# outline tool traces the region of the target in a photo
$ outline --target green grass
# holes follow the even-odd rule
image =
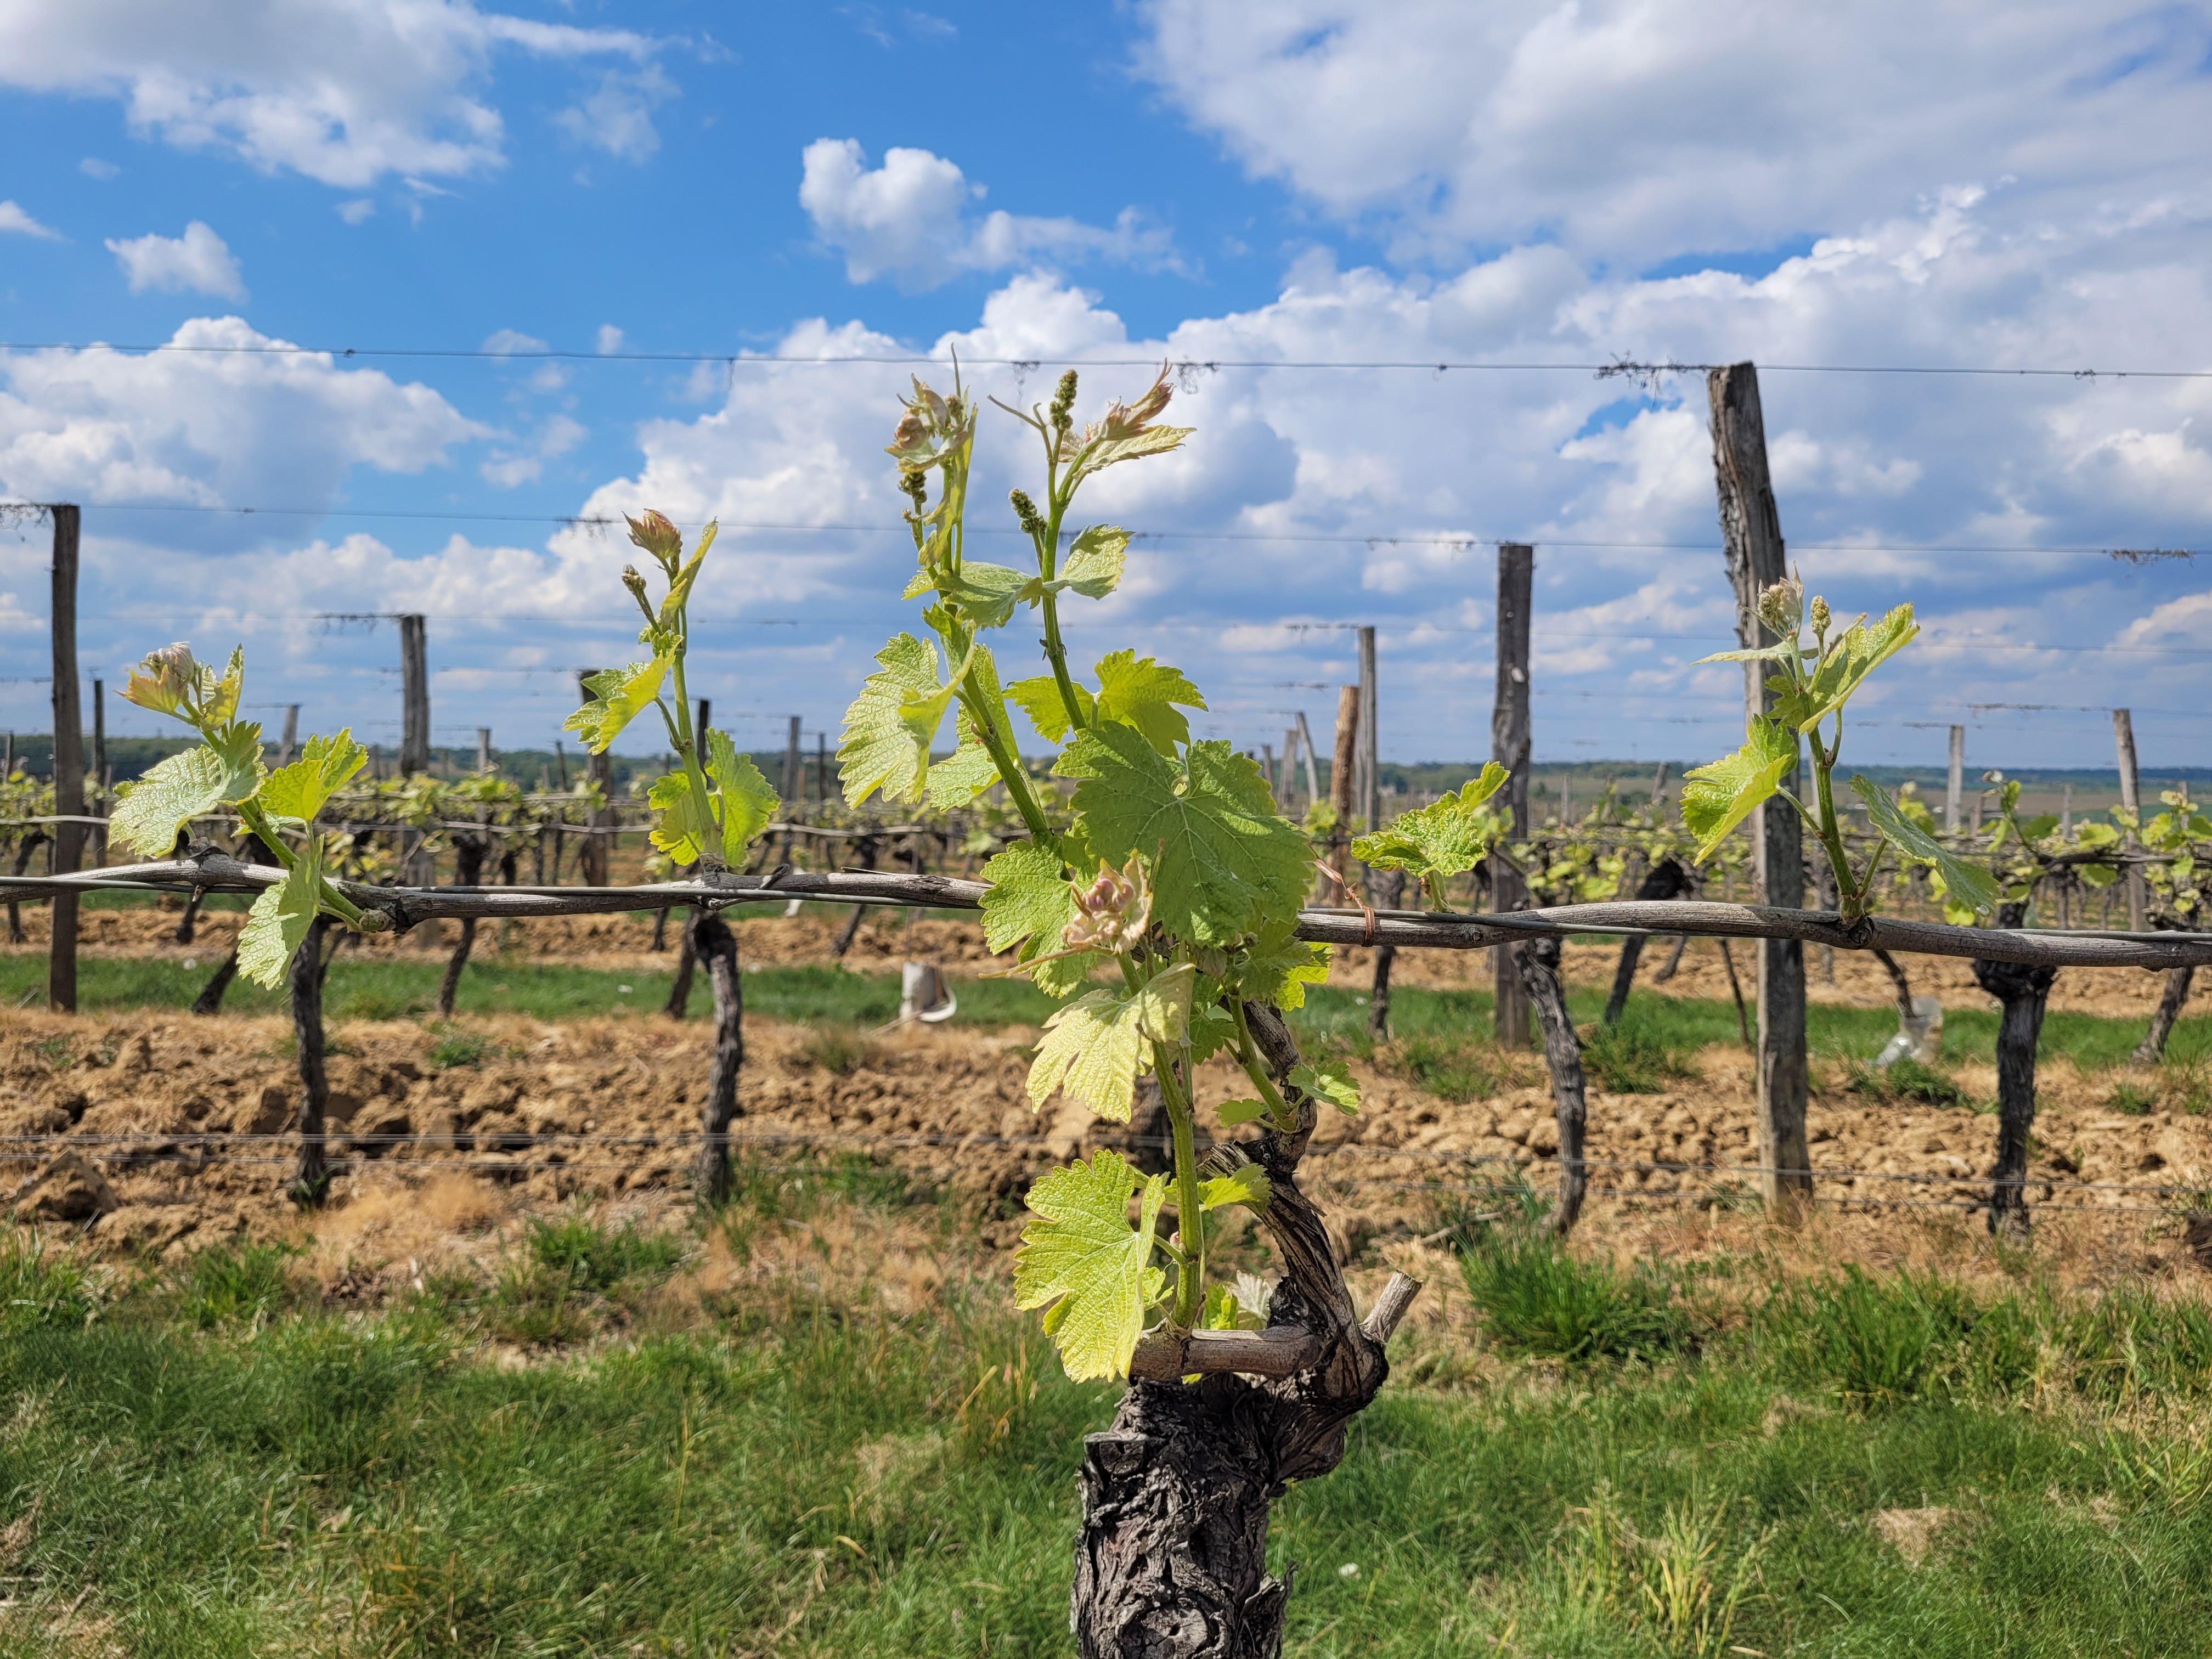
[[[685,1240],[609,1231],[577,1214],[536,1228],[505,1271],[568,1286],[527,1365],[496,1364],[474,1345],[514,1317],[508,1279],[349,1315],[294,1305],[208,1327],[164,1294],[125,1299],[90,1324],[58,1304],[0,1346],[0,1530],[15,1522],[0,1656],[65,1653],[46,1628],[73,1607],[122,1651],[210,1659],[290,1651],[392,1655],[1062,1655],[1080,1437],[1110,1419],[1115,1390],[1064,1380],[1033,1326],[1006,1313],[995,1285],[953,1285],[939,1304],[905,1320],[818,1299],[717,1303],[686,1326],[625,1329],[595,1297],[682,1274]],[[1692,1281],[1655,1266],[1620,1273],[1575,1261],[1528,1231],[1528,1212],[1487,1238],[1474,1328],[1494,1368],[1449,1388],[1420,1383],[1441,1351],[1401,1344],[1397,1376],[1352,1429],[1343,1468],[1287,1493],[1275,1510],[1271,1559],[1298,1564],[1286,1652],[1331,1656],[1776,1654],[1942,1656],[2201,1653],[2212,1619],[2212,1465],[2199,1440],[2132,1431],[2097,1407],[2159,1395],[2196,1410],[2212,1385],[2212,1322],[2142,1296],[2065,1304],[2031,1287],[1982,1301],[1940,1281],[1853,1274],[1759,1293],[1731,1320]],[[1881,1511],[1941,1510],[1917,1568],[1882,1535]],[[184,1283],[235,1278],[237,1254],[219,1271],[181,1270]]]

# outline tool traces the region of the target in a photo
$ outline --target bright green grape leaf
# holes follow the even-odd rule
[[[1046,594],[1069,590],[1091,599],[1104,599],[1116,588],[1123,574],[1129,533],[1117,526],[1091,526],[1084,530],[1071,545],[1054,579],[1030,578],[1023,586],[1020,598],[1031,605],[1038,604]]]
[[[1158,427],[1146,428],[1124,437],[1097,439],[1085,445],[1078,453],[1070,470],[1065,488],[1072,489],[1079,479],[1114,464],[1175,450],[1194,428]]]
[[[698,544],[691,556],[673,578],[659,611],[657,620],[662,629],[673,629],[678,613],[688,600],[704,559],[718,534],[718,522],[710,521],[704,528]]]
[[[1332,1104],[1346,1115],[1356,1114],[1361,1102],[1358,1085],[1340,1061],[1324,1060],[1297,1066],[1289,1074],[1289,1083],[1316,1099]]]
[[[641,713],[656,700],[672,661],[666,655],[657,655],[647,662],[601,672],[586,678],[584,684],[589,700],[565,720],[563,729],[579,732],[589,753],[604,753],[617,736]]]
[[[204,730],[228,723],[234,714],[242,681],[243,663],[242,646],[234,647],[227,670],[219,675],[211,665],[200,663],[185,643],[180,641],[150,653],[130,672],[121,695],[125,700],[153,711],[171,715]]]
[[[1057,1089],[1103,1118],[1125,1122],[1130,1120],[1135,1077],[1148,1066],[1150,1043],[1178,1042],[1185,1030],[1195,970],[1187,963],[1162,973],[1133,991],[1094,990],[1051,1015],[1028,1079],[1027,1091],[1034,1109],[1040,1109]]]
[[[1303,835],[1277,815],[1256,764],[1218,740],[1192,744],[1180,769],[1158,754],[1140,733],[1127,726],[1103,722],[1067,748],[1055,770],[1081,779],[1074,797],[1094,850],[1117,866],[1139,851],[1152,865],[1155,920],[1189,944],[1230,946],[1256,929],[1262,917],[1295,912],[1310,878],[1310,854]]]
[[[1457,793],[1447,793],[1429,806],[1402,813],[1386,828],[1352,842],[1353,856],[1372,868],[1403,868],[1424,881],[1444,879],[1474,868],[1487,854],[1495,839],[1510,830],[1510,821],[1483,808],[1510,776],[1506,769],[1493,761]]]
[[[1174,705],[1205,709],[1207,706],[1198,689],[1178,670],[1157,664],[1151,657],[1138,659],[1132,651],[1121,649],[1099,660],[1096,669],[1100,688],[1095,709],[1097,720],[1124,723],[1139,729],[1161,754],[1172,756],[1177,747],[1188,740],[1188,721]]]
[[[1013,682],[1006,688],[1006,696],[1024,712],[1042,738],[1056,744],[1064,740],[1071,729],[1057,681],[1050,674]],[[1095,717],[1095,698],[1082,684],[1072,682],[1079,707],[1087,726]]]
[[[781,801],[750,757],[738,753],[728,734],[716,729],[705,733],[708,775],[720,798],[722,817],[722,859],[728,868],[742,866],[747,848],[775,817]]]
[[[1236,975],[1237,993],[1246,1000],[1269,1003],[1285,1011],[1304,1007],[1306,985],[1326,985],[1331,953],[1328,945],[1310,943],[1296,939],[1297,921],[1294,914],[1285,914],[1268,921],[1255,939]]]
[[[1945,890],[1971,915],[1988,911],[1996,903],[2000,885],[1988,870],[1961,858],[1904,817],[1893,798],[1877,784],[1856,774],[1850,780],[1854,793],[1859,797],[1875,830],[1906,860],[1933,867],[1941,878]]]
[[[976,734],[971,717],[964,707],[957,712],[956,727],[960,739],[952,757],[931,767],[927,788],[928,805],[939,811],[966,806],[1000,780],[997,766]]]
[[[995,955],[1025,941],[1038,940],[1048,950],[1060,949],[1061,931],[1074,914],[1072,889],[1055,852],[1038,842],[1017,842],[988,861],[981,874],[988,886],[981,902],[987,945]]]
[[[1733,755],[1686,773],[1681,793],[1681,808],[1685,825],[1700,839],[1695,861],[1704,864],[1728,835],[1761,804],[1774,795],[1784,775],[1794,768],[1799,757],[1799,738],[1796,728],[1761,717],[1752,719],[1745,744]]]
[[[1216,1109],[1217,1116],[1222,1126],[1232,1127],[1260,1118],[1268,1114],[1269,1109],[1265,1102],[1255,1098],[1239,1098],[1221,1103]]]
[[[902,632],[876,654],[880,671],[868,678],[860,694],[846,712],[839,750],[841,780],[848,805],[857,807],[878,789],[892,802],[919,801],[927,781],[929,742],[936,724],[919,744],[908,711],[949,696],[938,683],[939,659],[935,645]]]
[[[332,794],[351,780],[368,763],[367,750],[351,738],[349,729],[343,729],[334,737],[312,736],[302,749],[301,759],[272,773],[260,788],[259,805],[274,817],[302,823],[312,821]]]
[[[1854,623],[1839,640],[1830,646],[1827,655],[1813,674],[1806,696],[1806,711],[1798,716],[1798,730],[1809,731],[1817,722],[1840,709],[1875,669],[1909,643],[1919,632],[1910,603],[1894,608],[1870,628],[1863,622]]]
[[[707,805],[696,796],[688,772],[679,770],[665,774],[653,781],[647,796],[648,808],[659,814],[648,834],[651,843],[681,865],[697,862],[702,848],[711,843],[714,837]]]
[[[1253,1274],[1241,1273],[1236,1285],[1217,1283],[1207,1285],[1202,1329],[1259,1331],[1267,1328],[1269,1287]]]
[[[967,560],[956,573],[944,573],[934,585],[944,600],[958,605],[968,621],[977,628],[995,629],[1010,621],[1028,586],[1034,585],[1034,579],[1012,568]]]
[[[251,981],[271,990],[280,986],[315,916],[320,882],[319,842],[312,836],[283,883],[264,890],[256,898],[237,941],[238,970]]]
[[[1071,886],[1054,853],[1034,842],[1016,843],[988,861],[981,873],[992,885],[982,899],[987,945],[995,953],[1019,945],[1018,961],[1026,963],[1062,950],[1062,932],[1075,913]],[[1099,953],[1085,952],[1040,964],[1030,971],[1032,982],[1048,995],[1063,999],[1080,988],[1091,971],[1108,958]]]
[[[1258,1165],[1246,1163],[1227,1175],[1207,1178],[1200,1184],[1200,1209],[1209,1211],[1240,1204],[1256,1212],[1264,1212],[1273,1193],[1267,1175]]]
[[[1799,648],[1794,636],[1767,647],[1753,649],[1741,649],[1713,653],[1696,660],[1698,665],[1729,661],[1785,660],[1798,653]]]
[[[2087,887],[2100,890],[2112,885],[2119,878],[2119,871],[2114,866],[2098,864],[2084,864],[2075,866],[2075,872]]]
[[[207,814],[219,805],[251,797],[263,781],[258,725],[232,726],[216,729],[207,744],[162,760],[137,780],[111,815],[110,834],[128,846],[149,857],[165,858],[173,850],[178,833],[192,819]]]
[[[1169,1184],[1163,1175],[1143,1180],[1116,1152],[1103,1149],[1088,1164],[1079,1161],[1048,1173],[1030,1189],[1026,1201],[1033,1218],[1026,1223],[1015,1264],[1016,1303],[1024,1310],[1048,1307],[1044,1322],[1072,1380],[1124,1376],[1142,1329],[1157,1218]],[[1131,1196],[1139,1196],[1139,1219],[1133,1228],[1127,1214]]]

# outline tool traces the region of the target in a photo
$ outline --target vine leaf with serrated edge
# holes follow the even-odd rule
[[[1080,779],[1074,797],[1094,850],[1109,863],[1121,865],[1133,851],[1143,853],[1153,870],[1154,918],[1178,938],[1194,945],[1229,946],[1255,930],[1266,916],[1295,910],[1307,884],[1310,854],[1301,833],[1278,816],[1256,764],[1216,739],[1191,744],[1182,768],[1172,764],[1133,728],[1105,722],[1079,737],[1063,754],[1054,770]]]
[[[994,954],[1018,946],[1017,962],[1025,963],[1062,950],[1062,932],[1076,914],[1071,882],[1063,875],[1059,854],[1036,842],[1024,842],[1012,846],[987,862],[981,874],[989,885],[981,900],[986,944]],[[1048,995],[1062,999],[1081,987],[1091,971],[1108,959],[1099,953],[1085,952],[1037,964],[1031,971],[1032,982]]]
[[[1850,786],[1863,802],[1874,829],[1907,860],[1933,867],[1942,878],[1947,892],[1971,913],[1978,914],[1993,908],[2000,894],[1999,884],[1986,869],[1961,858],[1906,819],[1886,790],[1861,775],[1853,775]]]
[[[907,804],[920,799],[927,781],[929,753],[927,742],[917,744],[911,722],[906,717],[908,706],[929,702],[942,690],[938,680],[939,658],[936,646],[908,633],[900,633],[876,655],[880,672],[868,677],[860,693],[845,714],[839,751],[841,781],[848,805],[857,807],[879,788],[887,800]]]
[[[281,883],[265,889],[256,899],[237,939],[238,971],[265,989],[278,988],[315,918],[321,884],[321,848],[319,836],[309,836],[300,854]]]
[[[1052,1170],[1033,1185],[1025,1200],[1033,1215],[1024,1226],[1015,1264],[1016,1304],[1024,1310],[1048,1308],[1044,1322],[1072,1380],[1125,1376],[1143,1325],[1147,1293],[1159,1280],[1150,1262],[1158,1213],[1169,1187],[1163,1175],[1141,1179],[1119,1153],[1102,1149],[1092,1159]],[[1131,1197],[1139,1196],[1139,1219],[1133,1228],[1126,1214]]]
[[[728,734],[714,729],[707,733],[708,763],[705,769],[723,803],[722,842],[724,863],[733,869],[742,865],[747,847],[772,822],[782,802],[750,757],[738,752]]]
[[[1172,756],[1178,746],[1189,741],[1188,721],[1175,705],[1206,709],[1207,706],[1197,687],[1180,671],[1125,649],[1109,653],[1095,665],[1100,688],[1096,702],[1096,720],[1126,724],[1141,732],[1160,754]]]
[[[311,736],[302,749],[301,759],[270,774],[259,790],[258,804],[273,820],[305,824],[312,821],[329,799],[362,770],[368,760],[366,750],[351,738],[349,727],[331,737]]]
[[[1340,1061],[1324,1060],[1300,1065],[1289,1073],[1289,1083],[1316,1099],[1328,1103],[1347,1115],[1358,1113],[1361,1098],[1358,1085]]]
[[[1272,1195],[1272,1185],[1267,1174],[1257,1164],[1245,1164],[1227,1174],[1207,1178],[1200,1183],[1200,1208],[1207,1212],[1233,1205],[1240,1205],[1263,1213]]]
[[[1694,860],[1702,865],[1732,830],[1777,791],[1782,776],[1794,768],[1799,757],[1799,736],[1794,726],[1758,715],[1748,723],[1747,740],[1734,754],[1686,774],[1680,799],[1684,823],[1700,840]]]
[[[1455,793],[1448,792],[1429,806],[1403,812],[1386,828],[1353,841],[1353,856],[1370,867],[1404,869],[1429,886],[1474,868],[1487,854],[1492,842],[1510,827],[1505,821],[1482,808],[1510,779],[1509,770],[1493,760]]]
[[[264,781],[258,725],[234,724],[214,731],[202,745],[164,759],[137,780],[111,814],[111,835],[149,857],[167,857],[173,850],[178,833],[192,819],[206,815],[219,805],[252,797]]]
[[[1304,1006],[1306,985],[1326,985],[1331,955],[1331,947],[1296,939],[1297,919],[1294,915],[1277,916],[1264,924],[1238,964],[1236,977],[1237,994],[1247,1000],[1267,1002],[1287,1012]]]
[[[1178,1042],[1186,1027],[1195,975],[1194,965],[1184,963],[1159,974],[1146,984],[1127,992],[1097,989],[1056,1011],[1048,1019],[1026,1084],[1032,1107],[1040,1110],[1057,1089],[1103,1119],[1123,1122],[1130,1121],[1135,1078],[1149,1067],[1150,1044]]]
[[[1032,577],[1021,587],[1020,599],[1035,605],[1048,593],[1068,591],[1092,599],[1104,599],[1116,588],[1123,574],[1130,533],[1116,526],[1091,525],[1077,536],[1054,578]]]
[[[1006,688],[1006,696],[1024,711],[1040,736],[1047,742],[1059,744],[1066,738],[1070,729],[1066,705],[1060,693],[1059,684],[1050,674],[1010,683]],[[1071,682],[1085,726],[1095,720],[1096,700],[1089,690],[1079,682]]]
[[[582,682],[590,700],[568,717],[562,729],[578,732],[589,753],[604,753],[625,727],[656,700],[673,659],[658,653],[649,660],[592,674]]]

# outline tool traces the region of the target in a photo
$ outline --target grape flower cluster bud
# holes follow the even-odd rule
[[[1760,621],[1774,634],[1784,638],[1795,638],[1801,625],[1803,614],[1803,587],[1801,580],[1792,576],[1765,588],[1759,597],[1757,612]]]
[[[1023,489],[1017,488],[1009,491],[1009,500],[1017,515],[1018,520],[1024,532],[1035,536],[1045,528],[1044,521],[1030,496]]]
[[[1149,927],[1152,897],[1139,854],[1133,852],[1123,869],[1104,868],[1089,884],[1074,884],[1073,898],[1077,914],[1063,928],[1062,943],[1069,950],[1118,952],[1133,950],[1141,942]]]
[[[1825,634],[1831,622],[1831,611],[1824,597],[1816,595],[1813,599],[1810,609],[1810,621],[1816,633]]]
[[[648,509],[641,519],[625,514],[633,543],[652,555],[672,575],[675,572],[682,555],[682,535],[677,526],[659,511]]]

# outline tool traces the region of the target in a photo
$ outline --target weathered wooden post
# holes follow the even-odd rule
[[[1305,713],[1301,709],[1296,717],[1306,799],[1309,808],[1320,799],[1317,778],[1317,757]]]
[[[81,511],[75,504],[53,504],[49,509],[52,526],[52,635],[53,734],[52,772],[56,795],[51,869],[57,875],[78,870],[86,827],[79,821],[85,811],[82,712],[76,648],[76,602]],[[79,898],[74,892],[57,891],[51,901],[48,981],[49,1006],[57,1012],[75,1013],[77,1001],[76,951]]]
[[[112,785],[112,773],[106,757],[103,680],[96,676],[93,680],[93,754],[90,775],[93,784],[93,811],[88,815],[105,819],[110,815]],[[91,827],[94,844],[94,864],[96,868],[108,864],[108,829],[104,822]]]
[[[430,708],[428,685],[425,619],[421,613],[399,615],[403,705],[399,770],[404,777],[428,770],[430,743]]]
[[[291,763],[295,755],[300,705],[296,703],[286,704],[277,763],[280,768]]]
[[[587,816],[587,832],[582,838],[579,858],[580,874],[586,886],[607,886],[611,839],[603,830],[612,821],[611,758],[604,752],[586,755],[586,781],[599,786],[603,804],[592,808]],[[598,670],[580,672],[580,684]],[[586,687],[581,693],[587,700],[591,694]]]
[[[476,771],[480,775],[489,775],[493,766],[490,728],[480,726],[477,730],[477,751]]]
[[[1498,594],[1496,623],[1496,684],[1492,727],[1492,759],[1506,768],[1510,775],[1501,793],[1515,840],[1527,836],[1529,811],[1528,768],[1531,757],[1529,639],[1533,585],[1533,547],[1505,542],[1498,547]],[[1494,1039],[1501,1046],[1516,1051],[1528,1046],[1531,1008],[1513,946],[1493,946]],[[1520,876],[1494,853],[1491,857],[1492,908],[1501,913],[1523,908],[1528,895]]]
[[[1949,745],[1945,816],[1945,831],[1955,835],[1960,829],[1962,815],[1966,727],[1962,725],[1954,724],[1949,726]]]
[[[1784,544],[1769,471],[1755,366],[1746,362],[1709,371],[1708,384],[1719,507],[1729,574],[1737,599],[1739,641],[1746,649],[1775,642],[1756,614],[1759,593],[1787,575]],[[1757,1117],[1762,1195],[1771,1217],[1794,1221],[1812,1194],[1805,1115],[1809,1091],[1802,943],[1795,939],[1766,939],[1760,942],[1758,981]],[[1800,823],[1794,809],[1771,799],[1751,817],[1758,901],[1770,906],[1799,908],[1804,901]],[[1772,706],[1764,663],[1744,664],[1747,712],[1762,715]],[[1800,773],[1794,765],[1780,784],[1794,793]]]
[[[1359,691],[1356,685],[1340,686],[1334,745],[1330,797],[1336,820],[1331,851],[1331,866],[1338,878],[1340,889],[1331,902],[1348,902],[1350,867],[1349,842],[1355,811]]]
[[[1358,732],[1359,742],[1356,775],[1358,786],[1357,813],[1370,833],[1379,828],[1379,747],[1377,730],[1378,699],[1376,653],[1376,630],[1372,625],[1362,625],[1358,631],[1359,678]]]
[[[801,716],[794,714],[789,717],[787,744],[783,771],[781,792],[785,804],[794,814],[803,805],[804,779],[801,760]]]
[[[2123,809],[2130,816],[2141,818],[2142,808],[2136,744],[2133,737],[2130,710],[2115,708],[2112,714]],[[2140,866],[2131,863],[2127,867],[2125,881],[2130,929],[2140,932],[2147,927],[2147,886]],[[2131,830],[2124,838],[2124,846],[2133,849],[2138,843],[2137,835]]]

